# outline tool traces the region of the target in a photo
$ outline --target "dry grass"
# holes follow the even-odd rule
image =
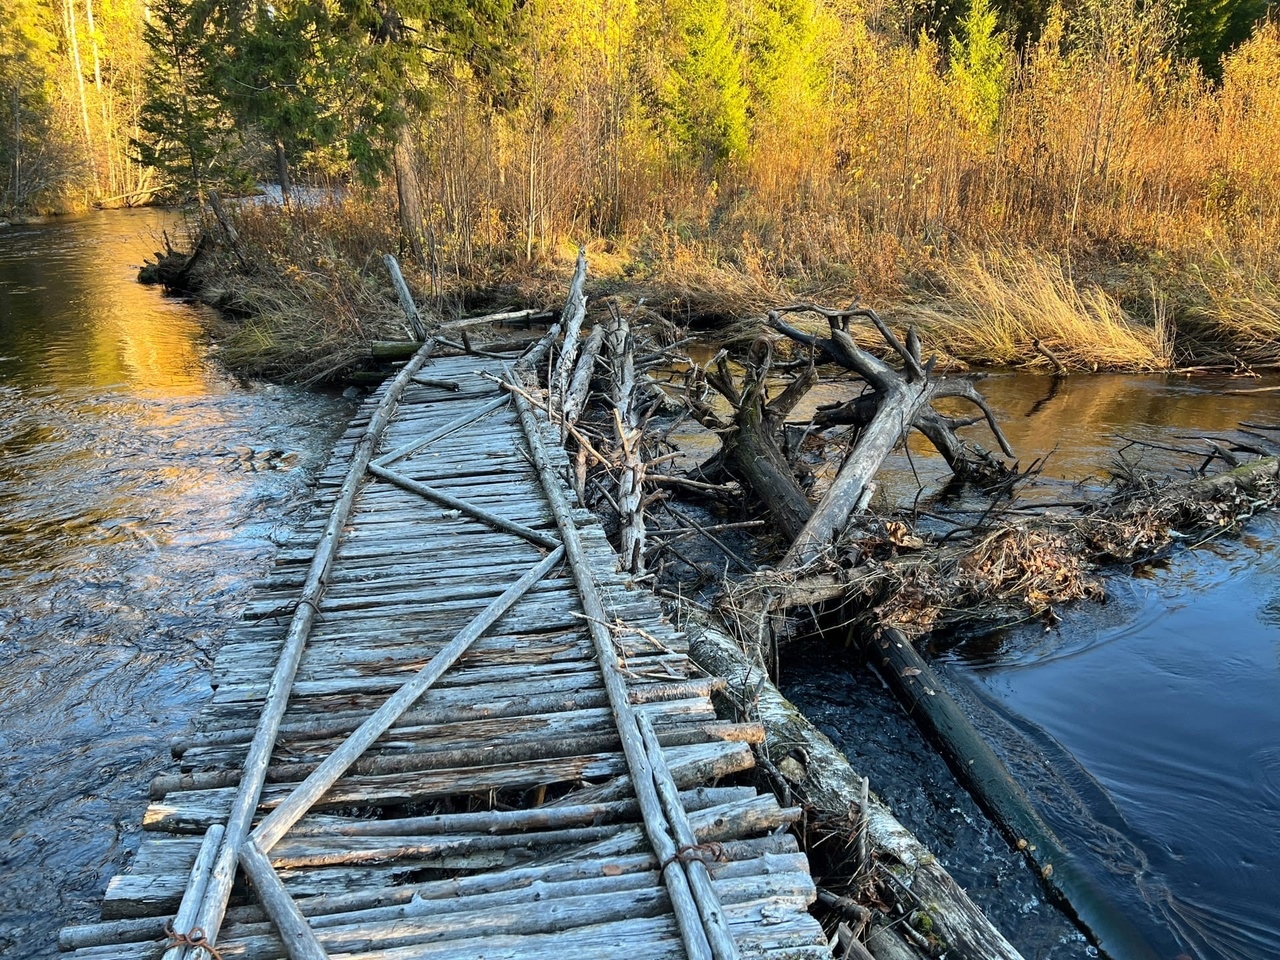
[[[548,57],[538,91],[501,109],[458,77],[422,121],[417,158],[432,276],[409,277],[424,297],[464,299],[465,290],[505,283],[525,298],[550,303],[568,251],[585,242],[605,293],[626,285],[668,316],[697,325],[727,324],[801,297],[839,306],[856,298],[883,310],[909,299],[916,304],[896,320],[918,325],[937,349],[977,363],[1046,365],[1030,344],[1037,338],[1075,369],[1162,370],[1177,362],[1280,362],[1280,24],[1267,24],[1227,59],[1219,86],[1169,54],[1171,6],[1162,0],[1090,0],[1052,18],[1037,44],[1006,64],[997,117],[976,117],[961,73],[951,67],[940,44],[847,14],[815,20],[806,76],[790,79],[780,100],[754,104],[746,149],[717,164],[691,162],[667,131],[670,119],[644,86],[660,51],[636,44],[622,9],[607,24],[608,45],[590,31],[565,36],[557,24],[577,21],[569,0],[551,0],[526,40]],[[318,359],[331,337],[367,337],[379,314],[362,285],[379,268],[373,253],[398,247],[390,192],[291,211],[277,224],[246,210],[244,231],[267,284],[272,271],[297,293],[245,289],[244,308],[281,316],[307,309],[310,296],[331,297],[336,306],[300,327]],[[288,326],[246,342],[287,340]]]
[[[1060,259],[998,245],[983,253],[971,252],[941,267],[941,295],[898,312],[897,321],[914,323],[929,335],[931,343],[956,356],[989,364],[1048,366],[1050,361],[1038,352],[1033,342],[1040,341],[1067,367],[1089,370],[1163,370],[1172,366],[1172,340],[1160,322],[1151,327],[1135,322],[1111,295],[1095,284],[1076,282]]]
[[[1218,354],[1225,360],[1247,365],[1276,363],[1280,346],[1280,283],[1265,274],[1232,268],[1220,262],[1216,268],[1194,271],[1190,296],[1196,303],[1187,310],[1187,326],[1205,343],[1200,354]]]
[[[395,234],[386,230],[389,210],[374,197],[346,197],[284,207],[252,203],[238,206],[230,213],[249,266],[243,269],[229,249],[221,249],[202,271],[203,295],[232,317],[218,331],[219,357],[231,368],[248,375],[303,382],[326,380],[353,366],[367,353],[367,341],[404,337],[403,319],[385,276],[379,251],[395,249]]]

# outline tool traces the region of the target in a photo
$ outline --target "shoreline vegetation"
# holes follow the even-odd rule
[[[145,202],[242,195],[256,182],[276,182],[284,203],[243,205],[232,211],[244,250],[209,252],[203,294],[248,321],[225,341],[228,362],[249,372],[302,380],[341,374],[357,341],[384,320],[380,254],[397,253],[417,299],[444,321],[497,304],[551,303],[580,245],[592,258],[593,295],[628,294],[687,327],[722,327],[794,299],[874,307],[897,329],[915,325],[938,350],[966,363],[1054,367],[1044,349],[1070,370],[1254,369],[1280,362],[1280,31],[1269,0],[1082,0],[1078,3],[966,0],[949,3],[681,0],[655,7],[622,0],[248,5],[240,0],[68,0],[62,13],[32,0],[4,0],[9,31],[0,48],[0,216]]]

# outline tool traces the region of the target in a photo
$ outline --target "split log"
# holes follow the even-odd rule
[[[582,283],[576,282],[580,274],[585,282],[586,271],[585,250],[580,248],[573,283],[561,319],[563,329],[561,352],[547,386],[549,394],[562,407],[579,349],[579,334],[585,318],[587,303]]]
[[[611,302],[611,321],[605,334],[611,371],[613,414],[615,432],[621,456],[617,495],[617,505],[621,528],[619,552],[625,569],[636,574],[644,572],[645,523],[643,505],[643,487],[646,465],[641,452],[643,432],[636,409],[637,394],[633,339],[628,318]]]
[[[586,405],[590,390],[591,380],[603,345],[605,332],[603,327],[595,326],[581,350],[566,392],[562,409],[564,420],[571,425],[576,421]]]
[[[570,316],[575,310],[576,305],[580,300],[585,305],[584,287],[587,274],[587,263],[584,250],[580,248],[566,301],[558,320],[549,328],[547,332],[516,364],[517,371],[522,373],[536,371],[549,351],[555,346]]]

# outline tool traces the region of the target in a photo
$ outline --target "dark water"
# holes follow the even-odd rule
[[[206,677],[212,656],[273,552],[273,539],[305,506],[308,468],[324,457],[350,412],[344,402],[307,393],[233,381],[210,362],[196,310],[134,283],[135,269],[173,218],[156,212],[110,213],[0,231],[0,956],[56,957],[56,930],[67,922],[94,920],[104,887],[135,846],[149,778],[167,769],[168,743],[210,693]]]
[[[1167,563],[1108,577],[1108,604],[1071,609],[1055,629],[1029,624],[961,644],[946,654],[939,669],[1049,822],[1160,957],[1186,956],[1214,960],[1280,957],[1280,551],[1280,520],[1264,517],[1251,522],[1244,535],[1177,552]],[[898,711],[872,675],[828,647],[799,651],[783,687],[844,748],[912,828],[936,850],[1028,957],[1083,956],[1090,950],[1040,901],[1043,895],[930,749],[897,724]],[[1280,393],[1228,393],[1274,385],[1276,380],[1191,379],[1115,376],[1072,378],[1054,388],[1044,379],[1002,375],[982,385],[1023,462],[1049,454],[1041,483],[1027,495],[1033,500],[1071,499],[1099,488],[1117,451],[1134,439],[1174,446],[1197,447],[1199,437],[1225,435],[1242,420],[1280,421]],[[912,456],[894,461],[885,484],[896,502],[911,501],[920,481],[927,496],[940,490],[946,470],[922,443],[912,443]],[[1124,455],[1166,472],[1186,472],[1201,459],[1129,446]]]

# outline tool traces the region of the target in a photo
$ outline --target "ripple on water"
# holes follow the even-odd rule
[[[333,437],[349,416],[349,405],[317,395],[235,382],[206,362],[197,319],[190,310],[134,283],[129,267],[153,247],[138,235],[160,221],[152,213],[97,216],[24,230],[25,240],[0,234],[0,297],[38,270],[49,290],[9,299],[0,334],[0,452],[0,956],[57,957],[56,932],[64,923],[94,920],[106,884],[136,846],[150,778],[171,768],[167,745],[209,695],[209,661],[274,551],[272,535],[304,503],[308,469],[326,456]],[[236,450],[279,450],[279,468],[247,469]]]

